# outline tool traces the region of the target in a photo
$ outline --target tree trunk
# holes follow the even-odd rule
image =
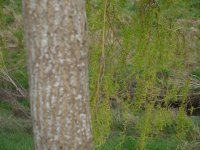
[[[33,125],[35,145],[36,150],[92,150],[91,132],[89,108],[88,83],[88,68],[86,42],[86,23],[85,0],[23,0],[23,8],[25,27],[27,50],[28,48],[29,75],[31,110],[33,121]]]

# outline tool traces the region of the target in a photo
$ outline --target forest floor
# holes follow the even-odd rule
[[[14,113],[9,107],[7,104],[1,102],[0,105],[0,150],[32,150],[34,149],[32,129],[31,123],[30,119],[18,117],[14,115]],[[185,141],[178,140],[174,134],[174,138],[172,132],[169,128],[169,133],[166,134],[161,137],[155,137],[150,139],[149,138],[147,143],[146,150],[176,150],[178,146],[182,146],[184,150],[199,150],[195,147],[199,147],[200,141],[194,137],[191,140]],[[110,136],[104,144],[97,148],[95,149],[100,150],[132,150],[136,149],[137,140],[133,137],[135,129],[133,127],[129,127],[126,134],[121,135],[122,130],[114,128]],[[196,125],[200,127],[200,116],[194,116],[192,117]]]

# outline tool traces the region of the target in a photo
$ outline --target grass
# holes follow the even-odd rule
[[[26,119],[19,118],[14,116],[12,109],[12,107],[10,103],[3,101],[0,100],[0,150],[33,150],[33,143],[32,128],[31,121]]]
[[[4,132],[3,134],[1,131],[0,138],[0,150],[33,150],[33,138],[31,134],[26,133],[22,132],[8,133]],[[137,140],[133,138],[130,136],[126,136],[124,139],[123,143],[122,140],[123,137],[115,137],[111,139],[110,138],[107,142],[100,146],[94,149],[99,150],[135,150],[136,148]],[[148,140],[145,150],[176,150],[176,149],[181,143],[182,142],[175,139],[169,138],[165,139],[156,138]],[[193,149],[186,149],[189,150],[195,150]]]
[[[0,150],[33,150],[33,138],[31,130],[32,127],[31,122],[25,119],[18,118],[14,117],[12,112],[8,104],[0,102]]]
[[[33,150],[33,136],[31,130],[31,123],[25,119],[15,117],[13,114],[11,107],[8,103],[4,102],[0,102],[0,150]],[[106,142],[98,147],[96,147],[96,150],[132,150],[136,149],[137,143],[137,137],[132,134],[136,132],[136,129],[132,126],[128,126],[127,132],[125,135],[121,135],[120,132],[120,128],[114,128],[112,134],[107,140]],[[153,137],[149,139],[148,138],[147,144],[145,149],[148,150],[174,150],[180,145],[182,141],[181,140],[177,140],[175,136],[171,136],[170,137],[171,133],[169,130],[169,136]],[[198,116],[192,116],[192,118],[196,126],[200,127],[200,117]],[[188,146],[190,142],[188,140],[186,146]]]
[[[123,143],[121,143],[122,139],[121,138],[123,137],[116,137],[109,140],[104,144],[97,148],[95,149],[98,150],[136,150],[137,148],[137,140],[130,136],[126,136],[124,139]],[[145,150],[176,150],[177,146],[181,142],[175,139],[169,138],[164,139],[156,138],[152,138],[154,139],[149,139],[146,146]]]
[[[193,70],[191,74],[197,76],[199,79],[200,77],[200,69],[198,70]]]
[[[0,150],[33,150],[34,148],[33,139],[31,135],[27,133],[20,132],[12,133],[8,133],[4,132],[0,134]]]
[[[200,127],[200,117],[198,116],[192,116],[193,121],[196,126]]]

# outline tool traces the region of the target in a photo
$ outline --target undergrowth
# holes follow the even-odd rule
[[[89,33],[91,41],[89,41],[90,49],[89,53],[90,67],[90,82],[91,104],[94,140],[97,145],[102,145],[112,130],[113,126],[117,126],[113,122],[118,123],[117,128],[121,130],[121,144],[125,140],[127,127],[131,123],[137,130],[139,136],[136,136],[137,144],[137,149],[145,149],[147,140],[153,137],[158,137],[167,132],[169,128],[173,129],[173,136],[181,140],[185,140],[192,129],[193,125],[191,118],[186,115],[186,106],[188,95],[190,88],[190,69],[189,64],[186,60],[189,46],[191,41],[182,33],[185,31],[183,26],[179,24],[179,20],[191,17],[189,13],[190,9],[189,1],[186,0],[182,1],[178,0],[156,1],[143,0],[137,1],[123,1],[115,0],[97,1],[88,1],[87,5],[88,9],[89,27]],[[179,106],[172,106],[177,104]]]

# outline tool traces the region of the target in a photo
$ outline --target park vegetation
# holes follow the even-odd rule
[[[136,149],[141,150],[196,150],[200,149],[200,4],[199,0],[87,0],[88,36],[89,70],[90,108],[92,120],[93,142],[97,150],[132,150]],[[5,150],[33,150],[32,126],[30,119],[30,105],[28,97],[28,80],[26,55],[26,51],[24,45],[24,36],[21,0],[0,0],[0,114],[0,149]]]

